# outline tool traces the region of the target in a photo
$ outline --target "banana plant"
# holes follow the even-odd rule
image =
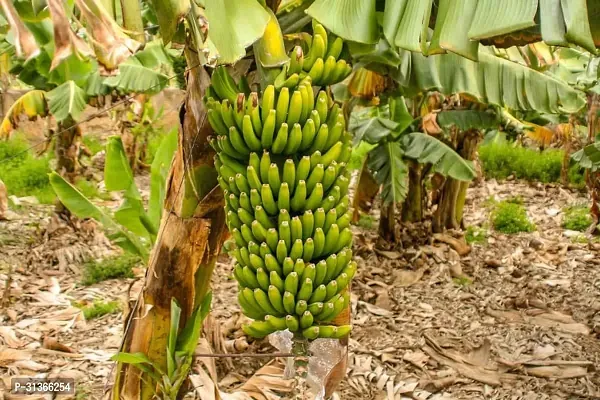
[[[231,70],[237,77],[250,75],[249,65],[256,65],[263,89],[272,83],[291,86],[302,71],[289,74],[291,63],[280,45],[278,23],[286,34],[302,32],[312,17],[321,23],[333,37],[356,42],[364,47],[385,50],[384,38],[392,44],[386,47],[397,53],[399,49],[426,53],[451,52],[478,60],[481,55],[473,44],[544,40],[562,44],[575,43],[593,50],[597,29],[587,14],[593,15],[595,3],[586,4],[578,0],[560,1],[561,13],[551,9],[557,3],[516,0],[506,0],[500,8],[495,0],[464,1],[450,0],[430,0],[325,0],[289,2],[279,11],[279,1],[238,0],[234,8],[225,0],[155,0],[150,3],[164,43],[174,42],[184,45],[188,68],[186,98],[180,113],[180,136],[164,206],[168,217],[162,219],[144,290],[127,326],[123,350],[129,353],[144,352],[151,361],[166,368],[166,348],[171,316],[170,300],[176,297],[181,307],[181,324],[185,324],[207,293],[211,275],[224,237],[226,216],[222,208],[223,198],[209,140],[216,133],[207,118],[208,106],[202,102],[210,82],[208,65],[234,64]],[[123,21],[128,32],[135,32],[142,11],[137,3],[121,1],[121,13],[117,12],[118,3],[96,0],[75,0],[76,7],[89,25],[88,33],[94,40],[93,50],[104,69],[111,70],[136,51],[135,42],[117,29],[114,15],[129,15]],[[149,375],[120,362],[112,398],[148,399],[154,396],[156,386],[148,379]],[[15,27],[19,50],[25,59],[35,56],[37,50],[21,25]],[[549,109],[567,99],[553,91],[546,105]],[[412,63],[412,56],[404,65],[416,75],[427,63]],[[456,69],[470,73],[475,66],[460,63],[457,55]],[[433,46],[427,41],[430,21],[434,21]],[[255,63],[244,59],[250,48],[258,58]],[[405,69],[393,75],[398,81],[411,73]],[[521,93],[521,85],[502,95]],[[90,19],[85,17],[99,11],[99,17]],[[383,30],[377,25],[383,12]],[[337,384],[329,382],[327,395]],[[239,93],[253,92],[246,87]],[[130,71],[140,69],[131,65]]]
[[[163,73],[171,60],[161,42],[151,42],[141,51],[144,36],[130,32],[138,41],[126,35],[96,2],[91,0],[76,1],[76,7],[87,24],[85,29],[79,29],[69,16],[74,11],[59,0],[52,0],[40,5],[20,1],[18,8],[9,0],[2,2],[4,13],[11,16],[5,21],[4,28],[18,36],[2,35],[3,51],[10,51],[13,47],[19,57],[13,65],[11,71],[18,79],[34,88],[16,101],[6,114],[0,126],[0,137],[7,138],[17,126],[21,114],[31,119],[39,117],[52,116],[58,125],[56,131],[49,133],[54,136],[57,163],[56,170],[72,182],[80,170],[79,156],[82,152],[82,132],[77,124],[81,119],[84,108],[97,98],[113,92],[122,93],[157,93],[168,84],[168,77]],[[109,71],[113,71],[111,76],[102,76]],[[35,50],[24,51],[35,46]],[[132,28],[126,24],[126,30]],[[90,34],[95,34],[93,41]]]
[[[147,211],[144,207],[140,192],[134,180],[134,176],[120,137],[116,136],[109,138],[106,148],[104,175],[105,188],[110,192],[122,192],[124,200],[121,205],[113,214],[95,205],[74,186],[56,172],[50,173],[50,182],[61,203],[75,215],[81,218],[91,218],[102,224],[105,229],[110,240],[125,250],[139,256],[147,262],[149,249],[155,241],[158,230],[165,193],[166,180],[171,162],[177,145],[177,135],[174,131],[164,137],[158,149],[151,167],[150,199]]]

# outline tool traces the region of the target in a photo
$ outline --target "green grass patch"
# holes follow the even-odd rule
[[[357,225],[363,228],[368,229],[374,229],[376,226],[376,221],[374,217],[370,215],[364,214],[361,213],[360,218],[356,224]]]
[[[485,175],[489,178],[502,179],[512,176],[518,179],[547,183],[560,181],[562,163],[564,152],[558,149],[549,149],[542,151],[518,146],[514,146],[508,142],[501,142],[486,145],[482,145],[479,149],[479,155]],[[584,186],[583,170],[577,166],[571,166],[568,173],[569,181],[572,185],[579,188]]]
[[[118,301],[111,301],[107,302],[101,301],[95,301],[90,304],[85,304],[78,302],[74,302],[73,305],[81,309],[86,320],[90,320],[96,318],[109,314],[114,314],[120,312],[122,308]]]
[[[592,222],[592,219],[590,215],[590,211],[588,207],[581,205],[575,206],[568,207],[563,210],[564,214],[562,220],[562,227],[569,230],[578,231],[584,231],[589,228]]]
[[[466,232],[465,239],[468,244],[483,244],[487,243],[487,229],[483,227],[473,226],[468,226]]]
[[[51,171],[49,163],[51,157],[50,153],[41,157],[36,157],[29,149],[30,145],[22,135],[16,134],[6,141],[0,141],[0,179],[5,183],[9,195],[14,195],[19,197],[28,196],[36,196],[40,203],[49,204],[55,200],[55,195],[49,183],[48,174]]]
[[[81,283],[86,286],[110,279],[119,278],[132,278],[134,275],[132,269],[141,262],[138,256],[126,253],[125,252],[124,254],[100,260],[91,261],[84,264],[84,271]]]
[[[492,223],[495,230],[504,233],[510,234],[522,232],[531,232],[535,229],[535,225],[530,222],[527,216],[526,210],[523,205],[510,200],[498,202],[492,212]]]
[[[460,276],[462,277],[457,277],[453,278],[453,282],[458,286],[465,287],[470,285],[473,283],[472,279],[469,278],[465,276]]]

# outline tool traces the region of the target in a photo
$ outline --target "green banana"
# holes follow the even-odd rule
[[[234,149],[241,154],[246,155],[250,155],[250,150],[246,144],[243,137],[235,126],[231,126],[229,129],[229,138]],[[220,158],[222,155],[220,153]]]
[[[293,192],[296,180],[295,175],[296,177],[296,169],[294,161],[291,159],[287,159],[284,163],[282,177],[282,182],[286,182],[289,186],[290,192]]]
[[[307,262],[313,259],[314,251],[314,242],[312,238],[308,238],[304,243],[302,256],[303,260]]]
[[[305,269],[306,265],[302,259],[296,259],[293,270],[296,274],[298,274],[299,279],[301,279],[302,276]]]
[[[286,211],[290,209],[290,191],[289,186],[287,182],[283,182],[280,187],[278,195],[277,204],[279,210],[286,210]]]
[[[314,322],[314,318],[311,312],[307,310],[301,315],[300,320],[300,328],[305,329],[311,327]]]
[[[271,111],[275,109],[275,88],[273,85],[269,85],[264,89],[261,101],[261,118],[264,123],[271,113]],[[263,128],[264,131],[264,125]]]
[[[324,283],[328,283],[329,280],[326,280],[329,271],[328,266],[326,260],[321,260],[316,264],[315,269],[315,274],[314,285],[318,287],[319,286]]]
[[[250,115],[245,115],[243,118],[242,127],[242,131],[244,140],[248,148],[252,151],[258,151],[262,149],[261,140],[256,136]]]
[[[270,282],[272,286],[274,286],[280,295],[284,292],[284,282],[281,278],[280,274],[279,273],[275,271],[271,271],[270,274]]]
[[[262,310],[269,314],[276,316],[283,316],[283,313],[279,313],[271,304],[267,295],[262,289],[256,288],[253,292],[254,297],[256,301],[260,306]]]
[[[274,331],[283,330],[287,329],[286,321],[285,318],[272,316],[273,315],[266,315],[265,318],[265,322],[266,322],[270,325],[273,330]]]
[[[296,212],[300,212],[304,210],[306,202],[306,198],[307,192],[306,184],[304,180],[300,180],[297,185],[295,189],[294,194],[292,197],[290,204],[292,211]]]
[[[279,226],[278,235],[279,233],[279,238],[285,242],[287,248],[290,249],[292,245],[291,240],[291,232],[290,223],[287,221],[283,221]]]
[[[271,189],[273,186],[269,184],[263,184],[261,187],[261,197],[263,201],[263,207],[269,215],[276,215],[278,212],[277,204],[275,201],[273,193]]]
[[[317,339],[319,336],[319,326],[312,326],[308,328],[307,328],[302,331],[302,335],[307,339],[312,340]]]
[[[295,296],[298,291],[298,287],[299,279],[298,275],[296,272],[292,272],[287,275],[285,279],[284,284],[285,291],[289,292]]]
[[[307,181],[306,180],[307,191],[311,193],[314,189],[317,183],[322,183],[324,175],[324,168],[323,164],[318,164],[311,172],[309,177]]]
[[[276,251],[276,247],[279,239],[277,231],[277,229],[273,228],[267,230],[266,241],[267,244],[273,253],[274,252]]]
[[[283,274],[286,278],[292,271],[293,273],[294,269],[295,265],[293,260],[289,257],[286,257],[284,260],[282,270],[283,270]]]
[[[290,225],[291,233],[291,240],[293,243],[300,239],[301,243],[303,239],[303,230],[302,223],[299,217],[297,216],[296,216],[291,219]]]
[[[290,61],[288,71],[289,75],[290,74],[300,73],[302,71],[304,62],[304,53],[301,46],[295,46],[290,55]]]
[[[266,254],[264,257],[264,261],[266,269],[271,273],[271,277],[270,275],[272,285],[274,283],[273,278],[273,273],[275,273],[280,276],[283,272],[281,267],[277,260],[273,254]]]
[[[286,318],[286,325],[288,329],[292,332],[296,332],[299,328],[299,322],[297,317],[293,315],[288,315],[284,318]]]
[[[289,254],[290,258],[295,259],[302,259],[303,251],[303,243],[301,239],[297,239],[299,240],[294,241],[290,250]]]
[[[296,305],[295,300],[295,296],[291,292],[285,291],[283,295],[283,303],[285,310],[288,314],[293,314],[295,311],[295,307]]]
[[[301,144],[303,134],[301,125],[299,123],[295,123],[289,133],[288,140],[285,148],[283,152],[287,155],[291,155],[295,154],[298,150]]]
[[[308,310],[313,316],[317,316],[322,312],[323,308],[324,307],[322,302],[315,302],[317,303],[312,303],[308,305]]]
[[[280,126],[286,121],[287,117],[290,100],[289,89],[284,86],[279,93],[276,105],[276,126]]]
[[[271,151],[275,154],[279,154],[283,153],[284,149],[285,149],[288,142],[289,133],[288,132],[288,124],[284,122],[280,126],[272,146]]]
[[[299,315],[303,315],[303,313],[307,311],[308,307],[308,305],[306,301],[304,300],[300,300],[296,302],[295,313],[295,314]]]
[[[309,118],[304,125],[302,132],[302,139],[299,148],[300,151],[306,151],[313,143],[315,137],[317,133],[316,129],[315,124],[312,118]]]
[[[314,223],[314,216],[312,210],[307,210],[303,213],[301,222],[302,224],[302,236],[305,241],[309,239],[313,235]]]
[[[256,271],[256,278],[258,282],[260,288],[266,291],[267,291],[270,285],[270,281],[269,277],[263,268],[258,268]]]
[[[289,213],[287,209],[281,209],[278,216],[278,220],[277,224],[280,225],[283,221],[287,221],[289,223],[291,222],[291,218]]]
[[[270,149],[273,144],[275,136],[276,122],[276,115],[277,115],[275,110],[270,110],[267,117],[264,121],[263,127],[261,135],[261,146],[265,149]]]

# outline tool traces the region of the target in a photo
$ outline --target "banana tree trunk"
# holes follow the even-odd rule
[[[189,71],[187,79],[187,94],[180,112],[179,145],[171,169],[160,229],[149,263],[144,287],[137,302],[128,319],[122,351],[132,353],[143,352],[155,363],[166,369],[166,353],[170,319],[170,302],[175,297],[182,309],[180,327],[184,326],[192,311],[208,290],[213,269],[225,235],[225,217],[223,209],[223,195],[217,181],[217,175],[213,162],[214,152],[206,140],[213,132],[207,120],[202,95],[211,81],[207,73],[201,66]],[[112,399],[151,399],[157,387],[150,377],[132,365],[118,364],[112,395]],[[188,65],[198,65],[197,54],[186,50]]]
[[[406,198],[402,206],[402,222],[420,222],[423,218],[423,194],[422,171],[422,165],[415,162],[411,162],[409,168],[409,190]]]
[[[590,210],[592,218],[592,224],[588,230],[589,234],[594,232],[600,220],[600,208],[599,204],[600,200],[600,172],[593,172],[588,169],[585,174],[586,185],[591,197],[591,206]],[[588,111],[587,115],[588,123],[588,133],[587,144],[593,143],[600,129],[600,119],[598,115],[600,111],[600,95],[591,93],[588,96]]]
[[[466,199],[466,195],[470,182],[459,181],[452,178],[447,178],[442,187],[438,201],[438,206],[435,212],[432,225],[434,232],[441,232],[446,229],[460,229],[463,225],[463,210]],[[482,136],[480,131],[474,129],[459,133],[457,152],[463,158],[470,161],[474,161],[476,157],[478,147],[482,139]]]
[[[388,204],[382,204],[380,212],[380,219],[378,231],[380,237],[388,242],[395,242],[397,238],[395,232],[395,206],[392,202]]]
[[[81,169],[81,165],[79,161],[79,156],[81,152],[82,140],[82,132],[80,126],[76,125],[74,121],[67,121],[58,124],[55,142],[55,153],[57,162],[56,169],[58,173],[71,182],[75,182],[74,181]]]

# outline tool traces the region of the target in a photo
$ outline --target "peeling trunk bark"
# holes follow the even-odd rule
[[[166,367],[166,351],[170,320],[170,301],[175,297],[182,309],[180,328],[184,326],[191,313],[204,297],[209,288],[211,275],[225,235],[225,219],[223,194],[217,182],[217,175],[213,162],[214,152],[206,139],[213,133],[207,119],[202,96],[210,81],[208,73],[200,66],[188,72],[186,97],[180,111],[179,146],[171,167],[160,230],[149,263],[145,284],[135,307],[130,314],[121,352],[143,352],[156,364]],[[150,377],[132,365],[118,364],[112,395],[112,399],[151,399],[156,388]],[[186,50],[188,65],[198,65],[197,54]]]
[[[470,182],[459,181],[452,178],[447,177],[440,191],[440,196],[438,200],[438,206],[434,214],[433,225],[433,231],[437,233],[443,232],[446,229],[460,229],[463,225],[463,210],[466,199],[466,195]],[[476,130],[471,130],[459,133],[457,152],[460,156],[467,160],[474,161],[476,157],[478,147],[482,139],[481,131]]]
[[[81,165],[79,161],[79,156],[81,151],[82,139],[82,133],[80,127],[75,125],[74,121],[69,121],[58,124],[55,142],[55,153],[57,161],[56,169],[58,173],[70,182],[73,183],[81,169]]]

